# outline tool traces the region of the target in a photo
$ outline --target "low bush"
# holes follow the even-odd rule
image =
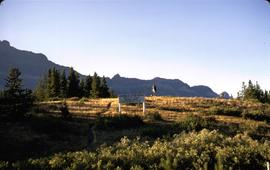
[[[59,108],[59,109],[61,113],[62,118],[67,119],[67,118],[71,118],[71,114],[70,113],[67,105],[65,101]]]
[[[242,117],[246,119],[250,119],[260,121],[265,121],[270,122],[270,114],[267,114],[262,111],[258,110],[246,110],[242,113]]]
[[[72,97],[67,100],[71,101],[79,101],[79,97]]]
[[[101,147],[94,152],[81,151],[77,152],[71,152],[63,154],[56,154],[52,156],[38,159],[30,159],[26,161],[18,162],[13,164],[1,163],[2,167],[10,169],[46,169],[111,169],[155,169],[153,170],[168,169],[174,170],[183,169],[239,169],[266,169],[266,162],[270,160],[269,143],[260,143],[252,139],[246,135],[240,134],[233,137],[226,137],[215,131],[209,131],[205,129],[199,132],[183,133],[176,135],[171,139],[163,140],[158,139],[152,143],[145,141],[141,141],[139,138],[131,140],[125,137],[121,139],[121,141],[112,146],[105,146]]]
[[[99,116],[96,121],[94,127],[101,130],[110,129],[122,129],[133,128],[137,128],[143,125],[144,125],[143,119],[140,116],[136,115],[132,115],[123,114],[114,116],[109,116],[103,117]]]
[[[145,128],[140,129],[141,135],[142,136],[144,137],[159,138],[166,136],[166,137],[183,132],[184,131],[188,132],[193,131],[199,131],[205,128],[210,130],[215,129],[218,127],[218,122],[213,118],[203,118],[199,116],[193,115],[189,115],[183,120],[179,122],[167,124],[159,124],[143,127]]]
[[[82,104],[86,104],[84,103],[89,101],[89,99],[85,97],[84,97],[83,97],[79,100],[79,104],[84,105]]]
[[[242,109],[237,107],[222,107],[214,106],[216,107],[212,107],[208,110],[207,110],[206,114],[211,115],[220,115],[231,116],[235,116],[240,117],[242,112]]]
[[[161,121],[163,120],[159,112],[155,112],[153,113],[149,113],[145,115],[145,118],[150,120]]]
[[[253,140],[249,137],[246,135],[243,135],[239,134],[232,138],[227,138],[221,143],[223,143],[223,147],[219,149],[216,155],[217,162],[217,166],[221,169],[266,169],[266,162],[269,161],[270,157],[269,146],[270,146],[268,141],[268,143],[260,143],[255,140]]]
[[[163,136],[168,134],[168,128],[164,128],[163,126],[150,126],[152,127],[147,127],[140,129],[140,133],[142,137],[158,138],[164,137]]]
[[[189,112],[190,110],[185,108],[173,107],[160,107],[157,109],[168,111],[181,112]]]
[[[180,123],[175,123],[171,124],[159,124],[143,127],[145,128],[140,128],[140,135],[143,137],[148,137],[156,139],[156,138],[169,137],[174,136],[172,135],[177,134],[183,131],[183,130],[179,124]]]
[[[58,97],[51,97],[53,98],[49,98],[49,101],[58,101],[62,99]]]
[[[8,169],[9,165],[10,166],[8,162],[4,161],[0,161],[0,169],[3,170]]]
[[[250,136],[253,137],[253,136],[258,134],[258,130],[260,126],[258,122],[252,121],[248,121],[248,120],[240,124],[239,125],[239,130],[244,133],[246,133]]]

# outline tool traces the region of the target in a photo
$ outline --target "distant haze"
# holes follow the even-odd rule
[[[86,75],[95,71],[102,75],[111,77],[117,73],[125,77],[134,77],[142,79],[151,79],[155,77],[163,77],[173,79],[179,79],[191,85],[205,84],[213,88],[215,92],[220,93],[225,90],[235,95],[241,87],[241,82],[249,80],[259,81],[263,88],[270,89],[270,73],[269,69],[270,61],[270,5],[264,0],[126,0],[6,0],[0,7],[0,40],[6,39],[15,47],[43,53],[52,61],[68,66],[72,66],[81,73]]]

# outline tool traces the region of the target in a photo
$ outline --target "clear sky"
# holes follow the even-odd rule
[[[263,88],[270,89],[270,5],[263,0],[5,0],[0,7],[0,40],[9,40],[11,45],[20,49],[28,50],[45,54],[49,59],[62,65],[72,66],[82,74],[92,74],[95,70],[98,74],[111,77],[117,73],[126,77],[134,77],[144,79],[151,79],[155,77],[177,78],[191,85],[208,85],[215,91],[219,93],[225,90],[235,95],[241,87],[241,82],[251,80],[259,82]]]

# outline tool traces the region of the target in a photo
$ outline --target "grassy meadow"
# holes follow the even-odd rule
[[[71,117],[62,119],[60,107],[64,101],[52,101],[37,103],[31,112],[21,121],[3,120],[0,126],[0,132],[1,142],[0,169],[266,169],[266,164],[270,159],[270,105],[252,101],[244,101],[233,99],[228,100],[222,99],[190,98],[176,97],[146,97],[146,113],[142,114],[142,105],[123,105],[121,114],[118,113],[118,98],[104,99],[72,98],[65,100]],[[89,131],[93,125],[94,137],[93,141],[89,145]]]

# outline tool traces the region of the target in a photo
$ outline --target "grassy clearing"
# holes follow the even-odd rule
[[[117,154],[129,152],[137,152],[126,147],[121,148],[117,147],[122,138],[130,140],[130,146],[138,145],[146,153],[154,147],[156,142],[163,141],[164,146],[169,145],[175,145],[172,141],[177,140],[175,135],[186,136],[193,134],[193,139],[198,139],[201,134],[207,128],[207,134],[217,133],[225,141],[236,138],[242,135],[244,142],[258,146],[260,148],[264,148],[270,140],[269,105],[246,101],[214,99],[192,98],[164,97],[146,97],[147,112],[144,116],[139,105],[123,106],[122,111],[128,114],[120,115],[117,112],[117,99],[74,99],[66,101],[72,116],[72,119],[62,119],[59,111],[62,101],[56,101],[39,103],[32,114],[27,118],[20,122],[4,121],[0,126],[0,140],[2,141],[0,147],[0,160],[9,161],[9,163],[4,162],[0,163],[0,167],[7,167],[14,170],[17,166],[22,168],[35,166],[39,167],[44,166],[48,169],[57,169],[57,161],[61,170],[70,167],[87,167],[91,166],[94,169],[105,169],[111,166],[112,169],[119,167],[141,169],[146,169],[143,161],[149,161],[153,167],[176,169],[180,165],[194,169],[206,167],[221,166],[225,168],[232,167],[237,169],[237,167],[246,167],[245,170],[253,166],[247,161],[254,161],[257,169],[264,167],[263,162],[270,159],[270,157],[264,157],[270,153],[266,151],[263,156],[262,151],[248,150],[241,150],[241,146],[235,148],[235,152],[231,152],[234,148],[231,143],[223,143],[222,147],[217,151],[209,153],[206,149],[205,143],[198,143],[190,148],[192,152],[208,154],[200,163],[193,159],[187,157],[179,158],[180,163],[175,163],[172,159],[178,151],[166,152],[159,155],[153,154],[151,160],[147,160],[145,153],[140,153],[137,157],[131,156],[124,158]],[[95,124],[95,130],[96,140],[92,145],[89,150],[85,150],[87,143],[90,124]],[[88,161],[83,163],[76,161],[78,154]],[[244,161],[243,165],[239,162],[235,162],[231,157],[236,157]],[[220,147],[218,141],[214,141],[213,147]],[[178,149],[186,149],[182,144]],[[202,145],[201,150],[194,146]],[[243,154],[235,155],[237,150]],[[259,157],[254,158],[248,155],[255,155]],[[68,163],[62,166],[61,161]],[[109,154],[106,156],[100,156],[105,153]],[[120,158],[128,162],[119,161]],[[12,166],[12,162],[16,162],[16,165]],[[184,137],[179,137],[182,141]],[[114,159],[115,155],[119,157]],[[139,136],[140,140],[136,141]],[[37,164],[33,163],[37,160]]]

